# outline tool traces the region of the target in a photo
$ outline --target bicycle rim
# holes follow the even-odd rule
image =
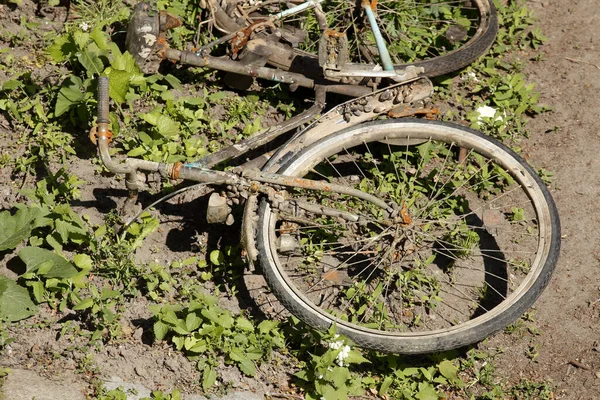
[[[556,262],[560,245],[560,229],[556,209],[546,188],[534,172],[518,156],[501,144],[467,128],[447,124],[417,121],[379,121],[338,133],[311,146],[289,161],[278,173],[352,185],[396,204],[397,215],[387,215],[380,209],[359,199],[331,193],[303,191],[289,192],[291,198],[343,211],[360,217],[357,222],[312,213],[295,206],[273,210],[265,201],[260,208],[257,240],[263,271],[274,293],[290,311],[314,327],[326,330],[332,324],[362,347],[397,353],[424,353],[451,349],[478,341],[507,325],[522,314],[535,300],[547,283]]]

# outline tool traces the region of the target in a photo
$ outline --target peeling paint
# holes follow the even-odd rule
[[[148,33],[152,31],[152,27],[150,25],[146,24],[139,28],[137,30],[138,33]]]
[[[153,46],[157,39],[155,35],[148,33],[147,33],[142,36],[143,37],[145,41],[147,46]]]
[[[145,47],[137,54],[141,57],[145,59],[146,58],[151,54],[152,50],[153,49]]]

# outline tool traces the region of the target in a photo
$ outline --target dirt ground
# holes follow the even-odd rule
[[[528,63],[525,72],[529,80],[537,83],[542,103],[552,107],[553,111],[532,119],[528,127],[533,136],[522,144],[523,152],[532,166],[556,172],[551,190],[560,211],[563,237],[562,254],[551,283],[536,304],[531,324],[540,334],[499,334],[488,340],[482,347],[504,351],[495,358],[496,374],[508,383],[516,383],[526,378],[532,381],[551,380],[556,389],[554,397],[564,399],[600,399],[600,238],[600,214],[595,210],[600,192],[600,123],[597,117],[600,107],[600,14],[597,8],[597,0],[531,0],[526,3],[533,10],[548,40],[542,48],[543,58],[539,61]],[[167,389],[191,387],[199,380],[194,366],[169,346],[148,346],[143,326],[131,324],[131,341],[111,345],[98,351],[94,358],[98,374],[106,380],[115,379],[140,383],[146,387]],[[90,384],[76,371],[85,355],[73,350],[72,358],[52,357],[56,353],[64,354],[73,343],[63,339],[56,341],[55,329],[39,330],[30,322],[19,325],[17,341],[0,355],[0,365],[18,369],[33,369],[40,375],[85,391]],[[266,365],[260,368],[257,379],[244,378],[235,367],[220,372],[234,389],[265,393],[276,393],[286,389],[287,383],[286,371]],[[94,204],[93,208],[84,210],[91,216],[92,222],[101,222],[100,214],[115,205],[113,201],[98,195],[94,188],[110,188],[113,184],[109,179],[99,181],[94,175],[94,167],[85,167],[90,160],[81,160],[69,167],[88,182],[95,181],[95,185],[83,189],[82,212],[85,204]],[[151,237],[152,244],[166,247],[166,241],[177,242],[181,248],[178,253],[160,252],[161,263],[184,257],[191,247],[182,242],[190,231],[174,222],[164,225],[164,231],[175,235],[168,239],[166,234]],[[9,185],[1,187],[2,205],[8,207],[17,197]],[[138,309],[127,310],[133,318],[142,319],[151,317],[143,305],[137,304]],[[0,118],[0,131],[3,141],[10,137],[10,127]],[[18,24],[18,19],[4,15],[2,22]],[[234,300],[222,305],[232,309],[239,307]],[[0,13],[11,12],[0,0]],[[4,258],[0,267],[2,272],[8,274]],[[4,186],[7,176],[4,170],[0,177]],[[31,381],[31,377],[25,374],[25,381]]]
[[[488,342],[489,347],[502,347],[506,350],[497,360],[497,373],[509,381],[516,381],[524,376],[532,380],[551,379],[558,388],[557,397],[569,399],[600,399],[600,278],[598,274],[600,266],[600,215],[597,210],[597,200],[600,193],[600,126],[597,116],[600,109],[600,98],[597,94],[600,87],[600,14],[595,0],[545,0],[527,2],[533,9],[548,40],[543,47],[544,56],[543,61],[530,64],[526,71],[530,80],[536,82],[543,103],[552,107],[553,111],[532,120],[528,126],[533,135],[523,148],[528,160],[537,168],[545,168],[556,172],[552,193],[559,209],[563,237],[561,257],[549,286],[535,305],[534,320],[541,334],[531,343],[529,338],[518,338],[513,335],[498,335]],[[532,361],[527,355],[530,346],[536,346],[535,351],[540,354]]]

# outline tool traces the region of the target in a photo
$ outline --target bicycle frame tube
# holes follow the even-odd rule
[[[371,7],[371,2],[368,0],[362,0],[362,7],[364,10],[371,26],[371,28],[375,38],[378,50],[384,70],[389,71],[394,71],[394,66],[382,35],[377,23],[374,13]]]
[[[316,6],[324,0],[309,0],[299,5],[285,10],[271,16],[272,19],[275,20],[281,19],[309,9]]]

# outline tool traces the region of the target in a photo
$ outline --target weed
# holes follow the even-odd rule
[[[268,360],[273,350],[283,347],[284,343],[283,337],[276,322],[266,320],[256,325],[243,315],[233,316],[229,311],[218,307],[216,298],[199,292],[186,308],[179,305],[150,306],[155,316],[154,333],[156,340],[162,340],[168,338],[177,350],[183,351],[190,359],[198,361],[197,367],[202,373],[202,387],[206,391],[216,382],[217,376],[214,368],[217,364],[219,356],[224,356],[226,363],[235,364],[245,375],[252,376],[256,374],[256,363],[262,360]]]

